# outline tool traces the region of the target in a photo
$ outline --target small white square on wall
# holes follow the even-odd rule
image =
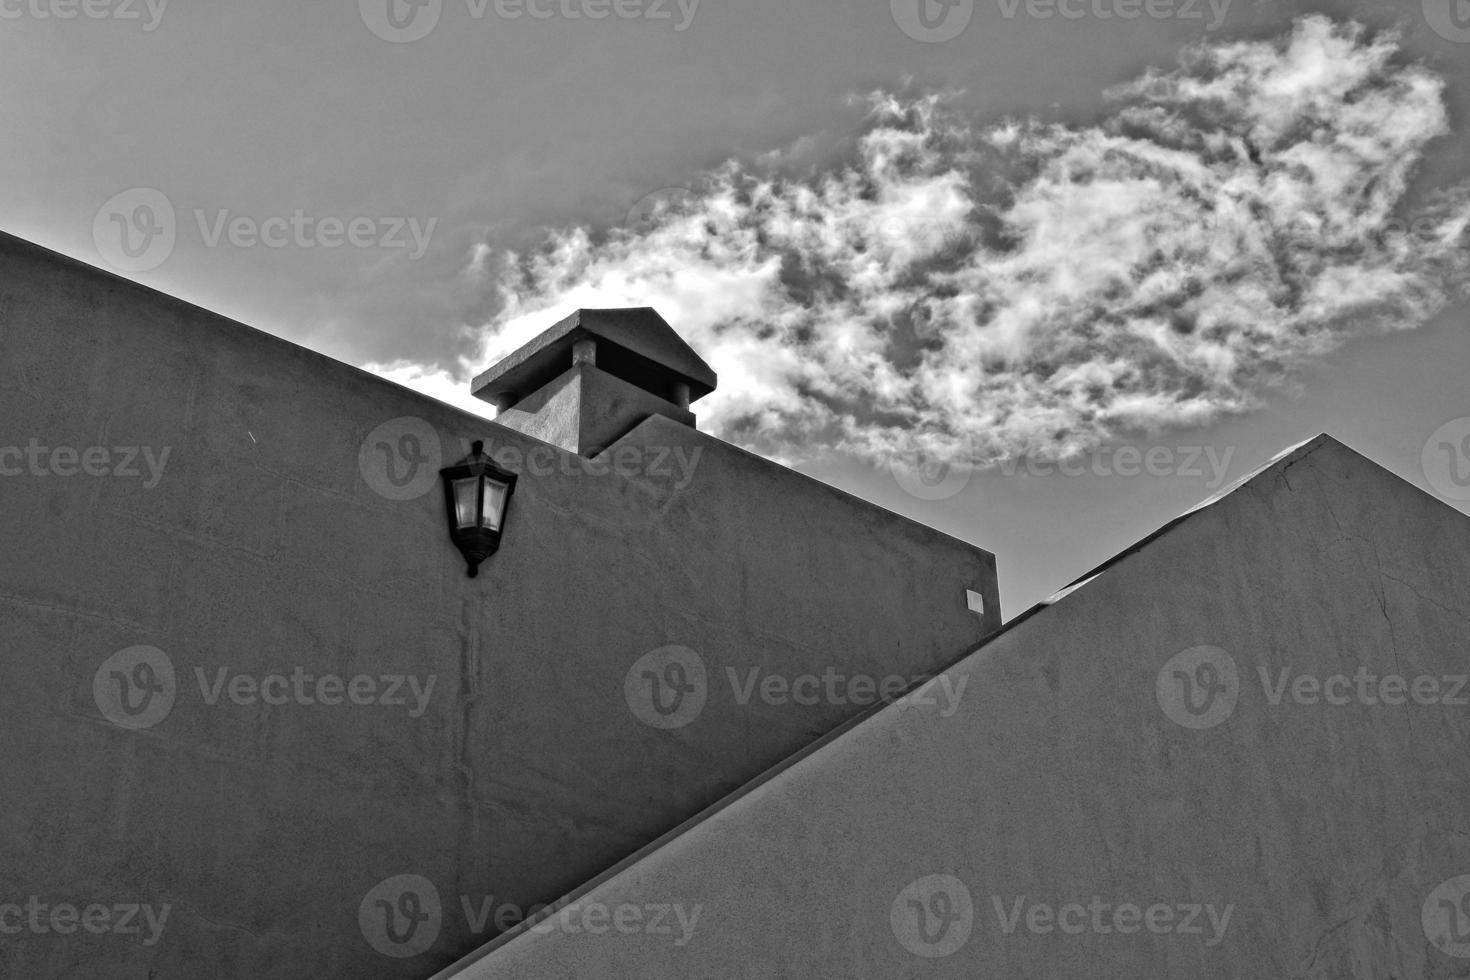
[[[968,608],[972,611],[983,615],[985,611],[984,606],[984,598],[982,594],[975,591],[966,589],[966,599]]]

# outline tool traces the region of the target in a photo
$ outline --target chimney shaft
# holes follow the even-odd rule
[[[712,370],[651,307],[630,309],[578,310],[474,379],[472,392],[498,407],[496,422],[582,455],[595,455],[652,415],[661,415],[692,427],[696,421],[689,408],[692,402],[713,390],[718,380]]]

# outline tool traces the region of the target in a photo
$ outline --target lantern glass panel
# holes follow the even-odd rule
[[[507,498],[507,489],[506,485],[488,477],[483,481],[483,506],[481,520],[483,526],[492,530],[500,530],[502,518]]]
[[[473,477],[453,480],[453,489],[456,526],[460,528],[472,528],[476,526],[477,516],[476,512],[478,479]]]

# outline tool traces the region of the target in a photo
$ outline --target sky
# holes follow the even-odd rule
[[[694,407],[705,430],[996,553],[1004,616],[1013,616],[1291,445],[1324,431],[1470,514],[1470,120],[1470,0],[1293,3],[1240,0],[345,0],[228,4],[159,0],[0,0],[0,228],[456,404],[494,414],[467,394],[469,378],[576,306],[652,305],[708,359],[722,385]]]

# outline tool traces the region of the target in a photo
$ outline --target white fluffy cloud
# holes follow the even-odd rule
[[[777,176],[762,165],[732,162],[698,180],[694,196],[637,230],[559,232],[534,254],[503,256],[500,312],[483,330],[482,367],[579,306],[655,305],[720,374],[720,389],[696,406],[705,428],[752,449],[792,461],[838,452],[876,461],[924,458],[981,464],[1022,455],[1056,459],[1132,432],[1208,423],[1224,414],[1246,411],[1296,366],[1360,333],[1418,327],[1466,280],[1470,193],[1456,188],[1413,215],[1402,214],[1407,182],[1430,142],[1448,131],[1441,82],[1432,72],[1398,58],[1397,38],[1312,16],[1279,41],[1218,44],[1191,49],[1174,71],[1154,71],[1114,92],[1110,115],[1088,127],[1021,121],[975,126],[941,97],[873,96],[870,115],[850,159],[810,176]]]

